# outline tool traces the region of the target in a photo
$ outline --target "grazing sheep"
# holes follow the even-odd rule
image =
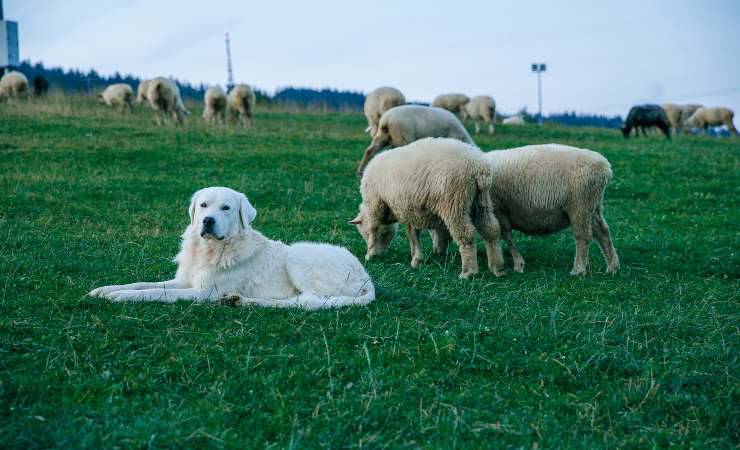
[[[734,113],[731,109],[722,107],[716,107],[712,108],[699,108],[694,113],[684,124],[684,130],[688,131],[694,128],[703,129],[706,135],[708,127],[721,126],[726,126],[731,133],[738,135],[738,131],[733,124]]]
[[[396,222],[405,224],[411,247],[411,266],[416,267],[423,258],[419,238],[419,229],[438,230],[438,236],[451,237],[458,243],[462,264],[460,278],[467,278],[478,273],[475,238],[476,229],[484,239],[488,255],[488,267],[497,276],[505,275],[502,269],[503,260],[499,244],[500,228],[494,215],[489,194],[492,184],[491,171],[480,150],[473,146],[454,139],[428,138],[380,154],[369,163],[361,181],[362,202],[358,216],[349,222],[356,225],[367,245],[366,260],[387,250],[397,228]],[[435,254],[443,246],[435,240]]]
[[[659,128],[665,135],[668,140],[670,140],[670,123],[665,111],[660,106],[652,104],[633,106],[629,112],[624,126],[621,129],[624,137],[628,138],[633,128],[635,129],[635,134],[639,136],[638,127],[643,130],[643,135],[645,135],[645,128],[655,126]]]
[[[49,88],[49,84],[47,79],[40,75],[36,75],[33,80],[34,92],[34,96],[42,96],[47,94]]]
[[[147,95],[147,99],[151,107],[156,113],[156,123],[161,126],[164,122],[164,118],[168,115],[172,116],[178,125],[184,125],[184,116],[189,114],[184,105],[181,98],[179,89],[175,82],[163,77],[158,77],[150,80]]]
[[[380,87],[367,94],[364,105],[364,113],[368,122],[368,127],[365,131],[370,133],[371,136],[374,136],[377,129],[378,123],[382,114],[393,107],[406,104],[405,96],[397,89],[392,87]]]
[[[0,77],[0,99],[5,97],[9,98],[16,99],[29,93],[29,85],[27,77],[23,73],[16,71],[11,71]]]
[[[107,86],[103,93],[98,95],[101,102],[111,107],[118,108],[121,113],[123,113],[127,110],[132,111],[133,95],[133,89],[128,84],[122,83],[118,83]]]
[[[245,84],[236,84],[228,94],[227,101],[227,106],[231,120],[236,121],[241,115],[243,126],[249,129],[252,125],[252,118],[254,111],[256,100],[255,95],[251,87]]]
[[[386,146],[396,147],[408,144],[425,137],[447,137],[457,139],[466,143],[474,145],[474,142],[461,123],[454,114],[440,108],[415,105],[404,105],[391,108],[381,116],[377,130],[370,145],[365,151],[357,171],[358,176],[362,176],[363,170],[373,156]]]
[[[615,273],[619,268],[619,259],[612,243],[609,228],[603,216],[603,199],[604,191],[612,176],[611,166],[603,156],[593,151],[557,144],[533,145],[512,149],[487,152],[484,157],[489,163],[492,171],[493,181],[491,196],[496,217],[500,224],[503,240],[507,243],[513,259],[515,272],[523,272],[526,263],[512,240],[512,229],[531,235],[547,235],[572,227],[576,240],[576,255],[571,275],[585,275],[588,258],[588,246],[592,238],[597,241],[606,260],[608,273]]]
[[[433,101],[432,104],[433,107],[437,107],[445,109],[455,114],[460,114],[465,104],[466,104],[470,101],[469,97],[463,94],[456,93],[454,94],[445,94],[437,96]]]
[[[496,106],[494,99],[489,96],[482,95],[473,97],[469,102],[464,105],[461,111],[461,116],[464,120],[469,118],[475,121],[475,131],[477,135],[480,131],[480,126],[479,121],[483,121],[484,123],[488,123],[489,130],[489,134],[495,134],[495,128]]]
[[[517,116],[513,116],[503,119],[502,123],[506,125],[524,125],[526,124],[525,120],[522,116],[518,115]]]
[[[679,134],[683,128],[685,123],[697,109],[701,108],[703,105],[693,104],[684,105],[667,103],[662,105],[674,134]]]
[[[137,92],[137,97],[136,102],[140,104],[148,101],[147,97],[149,86],[151,80],[141,80],[138,85]]]
[[[226,102],[227,100],[224,90],[219,86],[213,86],[208,88],[205,93],[204,100],[205,105],[203,113],[204,121],[213,123],[218,122],[224,125],[225,121]]]

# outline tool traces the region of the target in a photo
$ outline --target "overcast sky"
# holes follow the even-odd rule
[[[383,84],[400,88],[409,100],[430,101],[438,93],[492,94],[501,112],[514,112],[523,106],[537,111],[536,76],[530,73],[530,62],[547,62],[549,71],[543,76],[544,112],[571,110],[624,115],[631,104],[674,101],[729,106],[740,113],[740,0],[625,0],[481,1],[383,0],[368,1],[336,0],[286,1],[189,0],[4,0],[6,19],[19,21],[21,58],[54,66],[96,70],[104,75],[118,71],[146,77],[165,75],[193,82],[226,83],[224,33],[230,31],[235,78],[271,92],[283,86],[322,87],[368,91]]]

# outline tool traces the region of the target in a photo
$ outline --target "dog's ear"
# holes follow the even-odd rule
[[[239,211],[240,213],[241,224],[243,229],[253,222],[256,217],[257,213],[256,209],[253,207],[244,194],[241,194],[240,205]]]
[[[194,223],[196,206],[197,204],[197,198],[202,190],[198,190],[192,195],[190,204],[189,208],[189,212],[190,222],[192,226]]]
[[[362,217],[360,213],[358,213],[358,215],[353,219],[347,222],[350,224],[357,225],[358,225],[362,223]]]

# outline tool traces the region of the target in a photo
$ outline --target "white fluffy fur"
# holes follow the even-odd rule
[[[238,84],[229,91],[227,98],[227,107],[231,121],[236,121],[241,117],[243,126],[249,129],[253,124],[253,118],[256,101],[256,97],[251,87],[246,84]]]
[[[23,73],[16,71],[11,71],[3,75],[0,81],[0,98],[6,97],[10,98],[17,99],[21,96],[29,94],[29,83],[27,78]]]
[[[150,105],[156,114],[156,121],[158,125],[162,125],[166,116],[171,115],[179,125],[184,125],[184,117],[189,114],[185,107],[181,98],[180,91],[176,83],[164,77],[158,77],[150,80],[147,95],[147,99]]]
[[[226,101],[227,102],[226,94],[220,86],[212,86],[207,89],[204,96],[204,106],[203,117],[205,121],[213,123],[218,122],[225,124]]]
[[[698,108],[691,117],[684,123],[684,127],[687,131],[696,128],[702,129],[706,133],[708,127],[721,126],[726,126],[731,133],[738,135],[738,131],[735,127],[733,121],[734,113],[731,109],[722,107],[715,107],[711,108]]]
[[[128,84],[122,83],[118,83],[107,86],[100,96],[102,102],[111,107],[116,108],[123,112],[127,110],[131,111],[133,104],[133,89]]]
[[[462,107],[461,114],[463,119],[469,118],[475,121],[475,127],[476,133],[480,133],[480,122],[487,123],[489,130],[489,134],[495,134],[496,103],[492,97],[484,95],[474,97]]]
[[[459,93],[453,93],[451,94],[443,94],[436,97],[432,102],[432,106],[445,109],[455,114],[461,113],[464,106],[471,100],[467,95]]]
[[[377,130],[370,145],[366,148],[363,157],[358,166],[357,176],[361,176],[368,163],[377,152],[388,146],[397,147],[409,144],[417,140],[428,137],[453,138],[469,144],[474,144],[474,142],[458,118],[452,113],[441,108],[416,105],[402,105],[390,109],[381,116]]]
[[[503,239],[507,242],[513,258],[515,271],[523,272],[524,260],[513,242],[511,230],[515,229],[527,234],[538,235],[551,234],[571,226],[576,240],[576,255],[571,275],[585,274],[588,257],[588,245],[592,237],[596,239],[606,260],[608,273],[616,272],[619,267],[619,259],[612,243],[609,228],[603,216],[603,193],[612,175],[611,165],[603,156],[593,151],[563,145],[550,144],[527,146],[515,149],[492,151],[484,155],[490,164],[493,178],[491,194],[495,214],[500,224]]]
[[[371,137],[375,135],[381,115],[391,108],[402,105],[406,103],[405,97],[401,91],[392,87],[380,87],[367,94],[364,105],[364,113],[368,122],[368,127],[365,131],[370,133]]]
[[[200,190],[193,195],[189,210],[191,222],[182,236],[181,249],[175,259],[179,266],[173,280],[153,283],[147,282],[100,287],[90,292],[91,296],[104,297],[114,301],[142,301],[172,303],[180,299],[202,302],[215,302],[236,298],[237,304],[279,307],[297,307],[311,310],[352,305],[368,304],[375,299],[374,286],[369,276],[357,258],[344,248],[322,243],[298,243],[290,245],[268,239],[250,226],[257,213],[244,194],[223,187],[212,187]],[[205,220],[214,219],[209,228]]]
[[[514,116],[508,117],[502,120],[502,123],[506,125],[525,125],[526,123],[523,117],[518,115]]]
[[[149,85],[151,80],[142,79],[138,85],[137,90],[137,95],[136,102],[139,104],[149,101],[147,97]]]

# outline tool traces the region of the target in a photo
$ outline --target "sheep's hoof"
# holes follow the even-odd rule
[[[574,268],[570,273],[570,275],[575,276],[585,276],[586,272],[586,269],[580,268]]]
[[[609,274],[616,274],[618,271],[620,267],[619,265],[614,265],[616,266],[611,266],[607,267],[606,273]]]
[[[491,271],[493,273],[495,277],[502,277],[506,276],[506,271],[502,269],[495,269]]]
[[[476,273],[478,272],[470,271],[464,271],[459,274],[459,278],[462,279],[468,279],[478,274]]]
[[[410,264],[412,268],[417,268],[419,265],[421,261],[421,259],[419,258],[413,258]]]
[[[513,270],[518,273],[524,273],[525,264],[523,263],[519,264],[515,264]]]

